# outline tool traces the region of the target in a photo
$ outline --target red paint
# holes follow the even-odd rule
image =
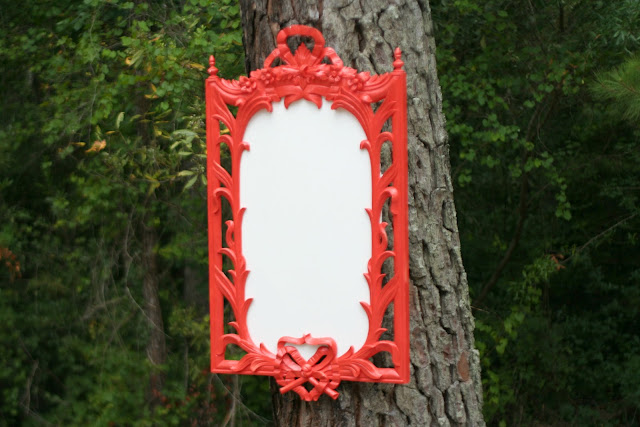
[[[316,400],[324,393],[335,399],[339,396],[335,389],[341,380],[395,383],[409,382],[409,319],[408,216],[406,79],[400,49],[396,49],[393,72],[381,75],[371,75],[345,66],[334,50],[326,46],[322,34],[314,28],[296,25],[282,30],[277,37],[278,46],[265,61],[264,68],[251,72],[250,76],[230,81],[218,78],[213,56],[206,85],[207,165],[208,189],[211,329],[211,371],[218,373],[270,375],[282,386],[281,392],[294,390],[306,401]],[[340,357],[336,356],[336,345],[333,339],[309,336],[280,338],[276,354],[254,343],[247,330],[246,317],[252,299],[245,299],[244,286],[249,271],[242,250],[242,217],[245,209],[239,206],[240,194],[239,181],[241,155],[250,147],[243,139],[246,126],[255,113],[263,109],[272,111],[272,103],[283,99],[286,106],[302,98],[321,106],[324,100],[333,101],[332,108],[341,108],[351,113],[360,123],[367,137],[359,146],[368,151],[371,162],[371,186],[373,207],[367,209],[372,226],[372,253],[365,276],[370,290],[370,303],[361,302],[369,320],[369,330],[365,344],[359,349],[352,348]],[[393,340],[379,340],[385,329],[380,325],[390,303],[394,306]],[[388,250],[387,224],[380,221],[383,205],[389,199],[392,218],[394,250]],[[387,141],[391,142],[393,163],[381,176],[380,159],[381,146]],[[293,54],[285,42],[291,36],[305,36],[313,39],[314,46],[311,52],[303,43]],[[378,368],[369,359],[379,352],[390,352],[394,368]],[[232,220],[227,221],[227,234],[222,237],[221,198],[228,200],[232,213]],[[291,344],[306,344],[321,346],[309,360],[305,360]],[[232,175],[220,165],[220,144],[226,144],[231,155]],[[248,353],[239,360],[225,360],[226,345],[234,344]],[[382,265],[387,258],[394,258],[394,276],[383,287]],[[225,321],[223,315],[224,299],[228,303],[236,319],[228,323],[236,332],[224,334]],[[225,273],[222,262],[224,254],[234,266]],[[383,126],[391,118],[392,131],[383,131]],[[220,122],[230,131],[226,134],[220,135]],[[229,105],[238,107],[235,118],[229,110]],[[277,57],[283,65],[271,67]],[[371,105],[381,101],[381,105],[374,111]],[[329,58],[329,64],[321,62]]]

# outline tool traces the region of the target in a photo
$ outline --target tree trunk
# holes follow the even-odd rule
[[[295,24],[309,25],[322,30],[328,46],[333,47],[345,64],[360,70],[381,74],[393,70],[393,49],[398,46],[402,49],[407,75],[408,107],[411,313],[411,382],[406,385],[343,382],[338,389],[340,396],[335,402],[323,395],[318,402],[303,402],[296,393],[279,394],[274,388],[273,401],[276,424],[284,426],[316,426],[339,425],[351,426],[454,425],[484,426],[482,415],[482,395],[478,352],[474,349],[473,322],[469,301],[467,280],[461,257],[450,170],[448,143],[435,60],[435,44],[428,0],[383,0],[349,1],[345,0],[303,1],[241,0],[247,70],[262,68],[264,59],[276,46],[275,37],[280,29]]]
[[[160,399],[165,377],[160,368],[165,362],[167,357],[166,341],[159,292],[160,280],[157,260],[156,245],[158,240],[157,231],[154,227],[150,218],[155,195],[149,194],[144,200],[140,209],[145,213],[140,219],[139,227],[141,238],[141,260],[143,279],[143,290],[144,312],[149,328],[149,334],[146,351],[151,367],[147,397],[151,411],[160,403]],[[137,124],[137,134],[140,138],[143,146],[148,147],[155,147],[155,142],[148,123],[138,119]],[[144,118],[150,110],[149,102],[143,95],[143,86],[139,83],[137,87],[137,93],[135,99],[136,112]]]
[[[159,367],[165,363],[167,352],[159,294],[159,279],[155,249],[157,238],[156,233],[152,226],[142,223],[142,265],[144,274],[143,281],[143,289],[144,309],[149,325],[149,337],[146,350],[148,359],[152,367],[149,382],[149,402],[152,409],[160,402],[160,396],[164,383],[164,376]]]

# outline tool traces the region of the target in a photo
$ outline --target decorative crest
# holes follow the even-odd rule
[[[300,25],[295,25],[284,29],[279,32],[277,38],[277,47],[266,59],[264,63],[264,68],[270,68],[276,58],[280,58],[283,63],[299,68],[311,66],[320,64],[325,57],[329,58],[333,65],[343,67],[343,62],[332,48],[325,47],[325,40],[321,33],[316,29],[311,27]],[[312,39],[313,43],[313,50],[310,51],[302,41],[295,53],[291,51],[287,42],[289,38],[294,36],[303,37],[308,37]]]

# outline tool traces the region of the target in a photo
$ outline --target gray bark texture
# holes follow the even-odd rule
[[[435,44],[428,0],[241,0],[247,71],[262,68],[265,57],[276,47],[276,36],[279,30],[294,24],[312,25],[324,34],[327,46],[333,47],[345,64],[359,70],[380,74],[391,71],[395,46],[402,48],[407,76],[408,111],[411,309],[411,382],[405,385],[344,382],[337,389],[341,394],[336,401],[323,395],[318,402],[303,402],[295,392],[282,395],[272,386],[275,423],[281,426],[483,426],[479,355],[474,346],[474,323],[470,307],[467,279],[462,262],[450,170],[448,139],[445,129],[441,92],[436,71]]]

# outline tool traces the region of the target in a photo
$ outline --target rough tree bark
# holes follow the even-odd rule
[[[276,46],[275,37],[279,30],[293,24],[309,25],[322,30],[328,46],[333,47],[346,64],[359,70],[383,73],[392,70],[393,50],[397,45],[402,49],[407,75],[408,104],[411,313],[411,349],[412,379],[408,385],[375,384],[343,382],[339,388],[340,396],[335,402],[323,395],[318,402],[305,403],[293,392],[282,396],[274,390],[273,400],[276,423],[283,426],[400,426],[407,425],[430,426],[483,425],[479,356],[474,348],[473,321],[469,302],[467,278],[462,263],[450,171],[448,143],[442,107],[441,92],[436,72],[434,35],[428,0],[319,0],[276,1],[270,0],[241,0],[247,71],[262,67],[264,59]]]

